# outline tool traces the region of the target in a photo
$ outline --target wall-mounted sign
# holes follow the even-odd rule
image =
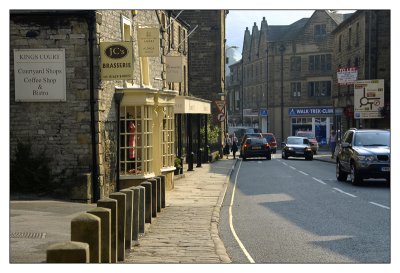
[[[101,80],[129,80],[133,79],[133,46],[132,42],[100,42],[100,48],[101,66],[100,68]]]
[[[337,74],[338,84],[343,85],[348,85],[355,84],[353,83],[357,80],[358,74],[358,69],[355,67],[349,67],[347,68],[338,68],[337,70]]]
[[[325,115],[333,115],[334,113],[334,109],[331,107],[304,107],[300,108],[289,108],[288,110],[289,116],[306,116]]]
[[[380,113],[380,109],[384,106],[384,79],[380,80],[364,80],[356,81],[354,85],[354,119],[360,119],[383,118]]]
[[[160,55],[160,32],[159,28],[154,28],[140,27],[142,28],[138,28],[138,42],[139,56],[142,57],[159,57]]]
[[[23,49],[14,49],[14,65],[15,87],[15,101],[45,102],[60,101],[66,101],[66,79],[65,56],[65,49],[61,48],[53,49],[45,48],[47,49],[31,49],[27,50]]]
[[[260,117],[267,117],[268,115],[268,110],[265,108],[260,108],[260,112],[258,113],[260,113]]]
[[[183,61],[181,56],[167,56],[165,57],[166,61],[166,81],[169,82],[182,82],[183,80]]]

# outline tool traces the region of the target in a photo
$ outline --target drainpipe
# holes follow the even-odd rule
[[[114,96],[115,101],[116,105],[116,110],[117,118],[116,123],[117,121],[117,149],[116,156],[117,154],[116,179],[116,191],[118,192],[120,189],[120,107],[122,99],[123,99],[124,93],[115,93]]]
[[[94,45],[93,38],[93,33],[95,29],[94,25],[95,23],[95,12],[89,12],[87,18],[88,30],[89,60],[89,79],[90,101],[90,109],[91,125],[90,123],[91,131],[91,135],[92,157],[92,184],[93,198],[93,202],[97,202],[100,197],[98,183],[98,178],[99,180],[98,173],[97,159],[96,140],[96,130],[95,109],[96,103],[94,93],[94,62],[93,49]]]

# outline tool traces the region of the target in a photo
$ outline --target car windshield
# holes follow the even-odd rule
[[[355,135],[354,142],[354,146],[390,146],[390,132],[359,132]]]
[[[313,138],[314,138],[314,134],[311,132],[298,132],[297,135],[302,137]]]
[[[287,144],[306,144],[302,141],[305,139],[301,138],[288,138],[287,140]]]

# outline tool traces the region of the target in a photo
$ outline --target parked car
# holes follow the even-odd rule
[[[290,136],[286,140],[286,142],[282,142],[282,158],[284,159],[288,159],[288,157],[303,157],[307,160],[313,160],[313,152],[310,143],[309,139],[305,137]]]
[[[315,137],[314,133],[311,131],[298,131],[296,134],[296,136],[304,137],[308,138],[311,146],[311,148],[314,154],[317,154],[319,147],[319,145],[317,139]]]
[[[244,134],[242,138],[241,138],[239,150],[240,150],[239,153],[239,157],[242,157],[243,153],[243,146],[248,138],[262,138],[262,137],[261,133],[247,133],[245,134]]]
[[[267,141],[271,149],[271,151],[274,155],[276,153],[277,149],[277,144],[276,139],[273,133],[262,133],[262,135]]]
[[[267,160],[271,160],[271,151],[268,143],[266,139],[261,137],[257,138],[253,138],[249,137],[249,139],[248,137],[243,145],[242,152],[242,157],[244,161],[248,158],[257,157],[266,157]]]
[[[336,176],[338,181],[346,181],[349,174],[350,175],[351,183],[354,185],[360,184],[364,179],[371,178],[383,178],[390,182],[390,130],[366,129],[349,129],[344,135],[342,141],[339,145],[336,158]]]

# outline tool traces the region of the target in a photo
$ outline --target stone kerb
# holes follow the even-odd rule
[[[89,244],[89,251],[90,263],[99,263],[101,255],[101,240],[100,231],[101,219],[93,214],[86,213],[82,213],[71,220],[71,241],[83,242]]]
[[[117,200],[117,211],[118,215],[117,228],[117,257],[118,261],[124,261],[125,257],[125,238],[126,216],[126,195],[120,192],[110,193],[109,198]]]
[[[89,255],[89,244],[81,242],[69,241],[70,242],[65,242],[53,244],[48,247],[46,253],[46,262],[49,263],[89,263],[90,260]]]
[[[120,192],[125,194],[126,196],[126,209],[125,238],[125,249],[131,249],[132,245],[132,230],[133,210],[133,191],[130,189],[122,189],[124,190],[120,190]]]
[[[110,209],[111,211],[111,230],[110,228],[111,236],[111,262],[116,264],[117,260],[117,247],[118,243],[117,236],[117,223],[118,219],[117,204],[117,200],[109,198],[103,198],[97,201],[97,207],[101,207]]]
[[[104,263],[110,263],[111,261],[111,209],[107,208],[99,207],[97,207],[86,212],[97,216],[101,219],[101,262]]]
[[[135,187],[139,189],[139,233],[144,233],[145,231],[145,187],[141,186],[139,186]]]
[[[138,187],[132,187],[128,189],[131,189],[133,193],[133,205],[132,224],[132,240],[136,242],[139,238],[139,207],[140,195],[140,191]]]
[[[152,221],[152,184],[149,182],[146,181],[139,184],[145,188],[145,223],[151,223]]]
[[[152,217],[155,218],[157,217],[157,180],[153,178],[149,179],[148,178],[148,182],[150,182],[152,186],[152,191],[151,200],[152,208],[151,213],[152,211]]]

